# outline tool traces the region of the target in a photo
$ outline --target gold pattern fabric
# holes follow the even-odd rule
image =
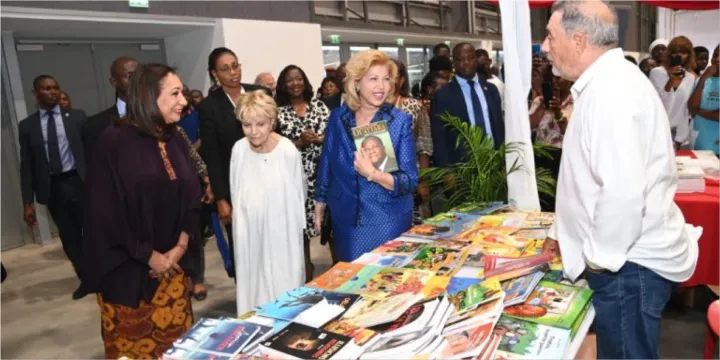
[[[164,141],[158,141],[158,143],[163,163],[166,170],[171,180],[176,180],[177,178],[175,171],[167,155],[166,144]]]
[[[105,359],[118,359],[122,357],[133,359],[159,359],[165,351],[171,347],[173,342],[192,327],[193,317],[190,298],[192,289],[191,279],[182,273],[169,279],[162,280],[150,303],[141,300],[139,308],[131,308],[126,306],[107,303],[103,301],[102,296],[98,293],[98,301],[101,311],[102,334],[105,350]]]

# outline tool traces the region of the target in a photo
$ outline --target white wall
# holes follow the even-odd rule
[[[214,47],[223,46],[224,39],[222,28],[222,21],[218,20],[213,28],[207,28],[165,38],[164,42],[166,54],[166,58],[169,65],[177,69],[178,74],[184,83],[191,89],[200,89],[205,96],[210,86],[210,82],[207,67],[208,56]]]
[[[322,38],[320,24],[230,19],[222,19],[222,27],[224,35],[224,46],[234,51],[242,65],[242,81],[246,83],[254,82],[256,75],[262,72],[271,72],[276,79],[285,66],[293,64],[303,69],[307,75],[314,89],[319,87],[325,75],[322,48]]]
[[[683,10],[675,11],[663,8],[658,8],[658,14],[657,33],[659,38],[663,38],[669,41],[674,37],[682,35],[687,37],[692,41],[694,46],[704,46],[709,49],[711,53],[718,44],[720,39],[717,35],[720,31],[720,10],[690,11]]]
[[[718,44],[720,40],[720,25],[720,10],[707,10],[705,11],[679,11],[675,12],[674,29],[674,36],[678,36],[683,35],[687,37],[692,41],[694,46],[704,46],[709,49],[711,53]]]

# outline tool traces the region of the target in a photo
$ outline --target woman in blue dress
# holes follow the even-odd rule
[[[377,50],[366,50],[353,56],[346,65],[345,90],[345,104],[332,112],[329,119],[317,173],[316,188],[315,229],[319,230],[326,206],[330,207],[337,261],[350,261],[384,243],[397,237],[410,228],[412,220],[413,195],[418,183],[418,172],[411,116],[392,106],[394,98],[394,84],[397,77],[397,67],[385,53]],[[395,156],[389,151],[380,152],[384,156],[380,159],[376,149],[383,145],[356,147],[351,129],[385,120]],[[388,165],[396,162],[399,169],[394,170]]]
[[[691,113],[694,114],[694,128],[698,133],[694,148],[697,150],[712,150],[717,156],[720,152],[720,128],[719,124],[720,104],[720,80],[718,72],[719,64],[719,47],[715,48],[711,62],[711,66],[705,70],[688,102],[688,106]]]

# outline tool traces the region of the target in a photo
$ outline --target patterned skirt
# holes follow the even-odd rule
[[[193,317],[190,299],[192,288],[191,279],[183,274],[179,274],[174,277],[161,282],[150,304],[142,300],[138,308],[134,308],[104,302],[102,296],[98,293],[98,303],[101,310],[102,320],[102,334],[105,350],[105,359],[117,359],[123,356],[132,359],[159,359],[165,351],[171,347],[173,342],[192,327]]]

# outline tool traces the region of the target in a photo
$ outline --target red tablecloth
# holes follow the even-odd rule
[[[696,270],[693,276],[682,286],[715,285],[720,285],[720,214],[720,205],[719,182],[706,179],[706,189],[704,193],[676,194],[675,201],[683,213],[686,222],[696,226],[702,226],[704,232],[699,240],[699,256]],[[690,152],[680,151],[677,155],[696,157]]]

